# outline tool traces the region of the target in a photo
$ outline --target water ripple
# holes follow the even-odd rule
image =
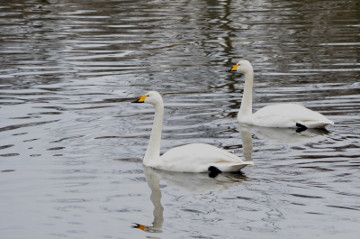
[[[164,97],[165,111],[161,152],[178,145],[197,142],[209,143],[232,151],[239,156],[251,157],[256,166],[245,169],[245,175],[223,175],[210,181],[205,175],[160,173],[161,203],[165,213],[161,237],[167,238],[180,237],[226,238],[236,235],[273,238],[306,237],[354,238],[358,235],[359,187],[359,113],[360,109],[358,47],[358,5],[356,1],[316,1],[304,3],[300,1],[149,1],[37,1],[12,1],[0,7],[1,50],[0,55],[0,167],[3,214],[8,216],[6,221],[1,221],[0,233],[6,237],[19,238],[25,234],[35,238],[93,236],[101,238],[125,235],[130,238],[144,237],[144,232],[130,227],[133,222],[148,221],[149,226],[156,215],[151,194],[141,161],[145,153],[153,120],[153,107],[129,103],[149,90],[159,90]],[[244,81],[238,74],[227,72],[240,57],[252,61],[255,73],[253,110],[271,103],[291,102],[299,103],[322,113],[336,122],[327,132],[268,130],[252,128],[245,132],[237,125],[236,119],[243,92]],[[251,141],[250,153],[245,142]]]

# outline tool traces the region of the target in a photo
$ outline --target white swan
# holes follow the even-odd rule
[[[265,127],[270,127],[293,128],[299,127],[304,128],[323,128],[328,125],[332,125],[335,123],[321,114],[313,111],[297,104],[276,104],[264,107],[260,109],[254,114],[252,112],[252,99],[253,77],[253,69],[249,61],[245,60],[240,60],[231,70],[244,74],[245,78],[245,86],[240,109],[238,115],[238,122],[253,125]]]
[[[231,153],[208,144],[196,143],[177,147],[171,149],[160,156],[160,146],[164,109],[163,101],[161,95],[155,91],[151,91],[131,103],[145,103],[152,104],[155,108],[155,115],[148,147],[143,160],[143,165],[168,171],[185,172],[210,172],[210,176],[215,176],[221,172],[236,172],[248,165],[252,165],[254,162],[246,162],[237,156]]]

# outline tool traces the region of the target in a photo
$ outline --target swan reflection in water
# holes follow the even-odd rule
[[[215,177],[211,177],[205,173],[183,173],[167,171],[144,166],[145,177],[148,185],[151,190],[151,194],[150,198],[154,206],[153,217],[154,215],[154,220],[151,226],[146,226],[141,224],[135,223],[132,228],[137,228],[149,233],[161,233],[164,220],[163,213],[164,209],[161,203],[161,198],[162,196],[159,184],[161,179],[165,180],[168,186],[173,186],[189,193],[196,194],[204,194],[215,191],[221,191],[226,190],[233,186],[240,185],[248,178],[242,172],[232,173],[221,173]],[[245,161],[253,161],[251,156],[253,144],[252,143],[251,132],[242,132],[243,142],[243,153]]]
[[[214,191],[219,191],[226,190],[233,186],[240,185],[248,178],[241,172],[237,174],[222,173],[213,178],[204,173],[184,173],[165,171],[144,166],[145,177],[151,192],[150,198],[154,206],[153,214],[154,218],[152,226],[147,226],[140,224],[133,224],[133,227],[151,233],[161,233],[164,220],[163,213],[164,209],[161,203],[161,198],[162,196],[159,184],[161,178],[166,181],[168,186],[173,186],[187,192],[197,194],[205,194]],[[329,132],[324,129],[316,129],[298,130],[290,128],[272,128],[251,126],[244,124],[239,124],[238,127],[243,143],[243,154],[245,161],[252,161],[252,154],[253,148],[252,135],[253,133],[259,138],[273,144],[293,144],[300,143],[317,142],[324,139]]]
[[[329,133],[325,128],[312,128],[306,129],[300,128],[296,129],[292,128],[274,128],[255,126],[244,124],[238,124],[238,130],[241,134],[243,139],[246,138],[251,138],[252,133],[260,139],[264,140],[270,144],[297,144],[308,143],[313,142],[311,143],[318,142],[324,140]]]
[[[152,226],[145,226],[141,224],[135,224],[131,227],[140,229],[146,232],[157,233],[161,233],[162,231],[162,227],[164,219],[163,216],[163,211],[164,209],[161,203],[161,199],[162,195],[160,189],[159,182],[160,184],[160,178],[158,174],[152,171],[154,169],[144,166],[144,170],[145,176],[147,183],[151,190],[151,194],[150,198],[154,206],[153,217],[154,215],[154,220],[152,224]]]
[[[162,196],[159,184],[160,182],[160,178],[164,180],[168,186],[173,186],[187,192],[194,194],[204,194],[215,191],[220,191],[228,189],[233,186],[240,185],[246,180],[246,176],[242,173],[223,173],[214,178],[209,177],[206,173],[184,173],[165,171],[144,166],[144,171],[146,180],[151,191],[151,195],[150,198],[154,206],[153,214],[154,218],[153,222],[151,226],[147,226],[137,223],[133,224],[132,228],[137,228],[150,233],[161,233],[164,220],[163,213],[164,209],[161,203],[161,198]]]

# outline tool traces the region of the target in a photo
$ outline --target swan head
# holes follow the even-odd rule
[[[146,103],[151,104],[155,106],[155,105],[162,104],[163,102],[161,95],[156,91],[150,91],[148,92],[136,100],[131,102],[132,103]]]
[[[251,72],[253,72],[253,70],[252,66],[250,62],[246,60],[241,60],[230,70],[232,71],[236,71],[240,73],[245,74]]]

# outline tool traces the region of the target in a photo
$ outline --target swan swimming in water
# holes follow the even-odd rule
[[[335,123],[319,113],[297,104],[291,104],[287,103],[283,104],[276,104],[263,107],[253,114],[252,111],[252,100],[253,78],[253,69],[249,61],[245,60],[240,60],[231,70],[244,74],[245,78],[245,87],[238,116],[238,122],[253,125],[265,127],[295,128],[323,128],[328,125],[332,125]]]
[[[169,150],[160,157],[160,146],[164,109],[163,101],[161,95],[155,91],[151,91],[131,103],[147,103],[153,105],[155,109],[155,113],[154,120],[148,147],[143,160],[143,164],[150,167],[169,171],[184,172],[192,172],[196,173],[203,172],[210,172],[210,176],[215,176],[219,173],[224,172],[237,172],[244,167],[248,165],[253,165],[253,161],[244,161],[239,157],[227,151],[208,144],[199,143],[189,144],[173,148]]]

